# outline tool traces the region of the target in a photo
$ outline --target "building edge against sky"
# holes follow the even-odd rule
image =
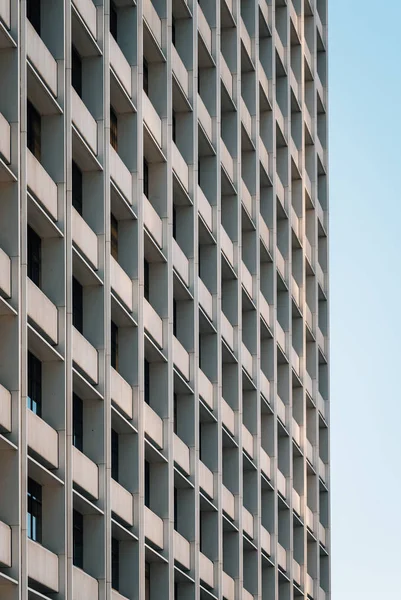
[[[0,0],[0,564],[0,599],[222,600],[330,600],[330,549],[327,88],[327,0],[101,0]]]

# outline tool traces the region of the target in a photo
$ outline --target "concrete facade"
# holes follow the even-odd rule
[[[6,600],[44,599],[71,600],[252,600],[330,600],[328,221],[327,124],[327,0],[64,0],[0,0],[0,598]]]

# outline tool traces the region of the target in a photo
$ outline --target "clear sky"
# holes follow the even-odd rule
[[[401,597],[399,578],[401,563],[401,328],[401,67],[401,0],[329,0],[330,123],[331,313],[331,355],[332,549],[332,600],[395,600]]]

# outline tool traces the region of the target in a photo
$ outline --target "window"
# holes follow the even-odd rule
[[[149,263],[145,258],[144,263],[144,296],[147,301],[149,301],[150,284],[149,277]]]
[[[118,371],[118,327],[112,320],[111,322],[111,366]]]
[[[73,325],[82,335],[83,331],[83,287],[74,276],[73,278],[73,291],[72,289],[73,297],[73,308],[72,306],[73,311],[72,316]]]
[[[41,239],[37,233],[28,225],[27,232],[27,249],[28,253],[27,260],[27,266],[28,276],[39,288],[41,281]]]
[[[82,172],[74,161],[72,161],[72,204],[75,209],[82,217],[82,203],[83,195],[82,190],[83,192],[82,185]]]
[[[119,478],[119,443],[118,434],[113,428],[111,431],[111,470],[112,478],[117,482]]]
[[[41,35],[41,0],[27,0],[27,17],[39,36]]]
[[[174,401],[173,408],[174,427],[174,433],[178,434],[177,433],[177,414],[178,402],[178,398],[176,393],[174,393],[173,400]]]
[[[120,549],[119,540],[115,538],[112,538],[112,587],[114,590],[119,591],[119,577]]]
[[[174,111],[173,110],[172,117],[172,139],[175,144],[176,142],[176,115]]]
[[[72,76],[71,74],[72,81],[72,85],[74,89],[80,98],[82,98],[82,62],[81,57],[75,46],[72,46]]]
[[[84,522],[83,515],[76,510],[74,510],[73,513],[73,565],[83,570],[83,548]]]
[[[118,221],[115,216],[111,213],[110,219],[111,227],[111,254],[113,258],[117,261],[118,261]]]
[[[79,450],[83,453],[83,403],[81,399],[74,392],[73,397],[73,445]]]
[[[41,157],[41,117],[39,113],[32,104],[29,100],[27,103],[27,147],[40,163]]]
[[[148,64],[145,58],[143,60],[143,88],[146,94],[148,95]]]
[[[118,16],[116,7],[114,3],[110,1],[110,32],[113,37],[117,42],[118,21]]]
[[[173,203],[173,237],[176,241],[177,225],[177,213],[175,205]]]
[[[199,158],[198,160],[198,183],[199,187],[201,183],[201,162]]]
[[[175,337],[177,334],[177,302],[174,298],[173,301],[173,333]]]
[[[149,508],[150,504],[150,464],[149,462],[145,460],[144,479],[144,500],[145,506]]]
[[[42,487],[37,482],[30,478],[28,478],[28,489],[27,498],[28,502],[27,515],[27,532],[28,538],[39,543],[42,541]]]
[[[144,365],[144,399],[145,401],[149,406],[150,402],[150,364],[145,358]]]
[[[145,600],[150,600],[150,563],[146,562],[145,563]]]
[[[203,423],[199,422],[199,459],[202,460],[202,424]]]
[[[200,514],[200,518],[199,537],[199,548],[202,553],[203,553],[204,549],[203,544],[203,538],[202,519],[202,511]]]
[[[178,518],[177,520],[178,506],[178,491],[176,487],[174,487],[174,529],[177,530]]]
[[[42,390],[42,363],[38,358],[28,351],[28,387],[27,408],[39,416],[41,416]]]
[[[149,168],[146,159],[144,159],[143,168],[143,192],[146,197],[149,198]]]
[[[173,15],[172,18],[172,42],[175,47],[176,39],[176,20]]]
[[[116,152],[118,151],[118,120],[117,115],[114,110],[110,107],[110,143]]]
[[[199,245],[198,248],[198,274],[200,278],[201,276],[201,264],[202,260],[201,245]]]
[[[199,362],[199,368],[202,368],[202,337],[203,336],[199,335],[199,352],[198,356]]]

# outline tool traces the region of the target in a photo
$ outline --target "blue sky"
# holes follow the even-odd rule
[[[391,0],[381,3],[371,0],[329,0],[330,123],[331,345],[332,571],[333,600],[360,600],[395,599],[400,597],[398,580],[401,558],[401,521],[399,517],[401,501],[401,397],[400,393],[401,367],[401,199],[400,186],[401,160],[401,1]]]

